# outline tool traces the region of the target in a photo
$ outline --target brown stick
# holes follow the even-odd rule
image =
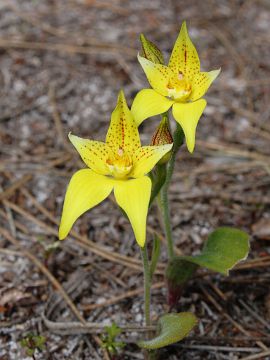
[[[20,244],[20,242],[15,239],[8,231],[1,227],[0,228],[0,234],[3,236],[20,250],[27,258],[31,260],[34,265],[46,276],[56,290],[61,294],[63,298],[74,314],[82,324],[86,323],[84,319],[80,313],[78,311],[76,307],[70,298],[56,278],[52,275],[50,271],[42,264],[38,258],[37,258],[31,253],[23,248]]]

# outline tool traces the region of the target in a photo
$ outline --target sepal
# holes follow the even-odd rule
[[[150,41],[142,34],[140,35],[140,39],[142,47],[142,56],[154,63],[159,64],[164,64],[164,60],[162,52],[159,49],[155,44]]]

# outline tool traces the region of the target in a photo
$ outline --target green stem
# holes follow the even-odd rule
[[[161,190],[159,200],[159,204],[161,211],[164,227],[165,236],[167,241],[167,246],[168,256],[171,260],[174,256],[173,240],[172,235],[172,230],[170,220],[170,212],[168,200],[168,193],[164,184],[164,186]]]
[[[144,304],[145,322],[146,326],[150,326],[151,325],[150,318],[150,310],[151,290],[151,278],[149,262],[148,257],[147,248],[145,244],[144,248],[139,248],[141,249],[141,253],[143,265],[144,275]]]
[[[166,236],[168,251],[168,256],[171,260],[174,256],[174,246],[173,242],[172,229],[170,219],[170,211],[168,197],[168,192],[175,165],[176,154],[183,143],[184,135],[181,127],[177,123],[177,126],[173,136],[174,140],[174,144],[170,160],[167,165],[167,173],[166,180],[162,188],[160,193],[159,204],[161,211],[163,219],[165,235]]]

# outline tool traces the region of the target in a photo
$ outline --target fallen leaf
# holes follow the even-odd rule
[[[253,235],[257,237],[256,238],[263,240],[270,240],[270,219],[262,219],[260,220],[252,226]]]
[[[14,304],[23,299],[30,298],[32,295],[29,293],[25,293],[20,290],[14,288],[6,290],[0,299],[0,306],[4,307],[7,303],[9,306]]]

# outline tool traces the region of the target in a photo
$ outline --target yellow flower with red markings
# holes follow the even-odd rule
[[[147,77],[152,89],[144,89],[139,92],[135,98],[131,109],[137,125],[149,117],[163,113],[172,107],[172,112],[175,119],[180,125],[184,132],[188,149],[192,153],[195,145],[195,135],[198,122],[206,106],[206,100],[202,98],[211,84],[220,73],[220,69],[207,72],[200,72],[200,61],[196,50],[189,37],[185,22],[183,22],[179,35],[176,41],[169,61],[168,66],[155,62],[151,61],[145,57],[138,55],[138,59]]]
[[[69,138],[88,168],[77,171],[72,177],[68,186],[65,198],[59,232],[59,240],[64,239],[68,234],[75,221],[85,212],[102,202],[114,189],[114,195],[117,203],[126,213],[132,225],[136,240],[141,247],[144,246],[146,234],[146,221],[151,190],[151,180],[146,174],[150,172],[155,165],[167,152],[171,150],[172,144],[168,144],[159,146],[141,146],[138,130],[130,110],[129,110],[122,90],[119,95],[117,105],[112,114],[110,123],[105,142],[96,141],[85,139],[69,134]]]

